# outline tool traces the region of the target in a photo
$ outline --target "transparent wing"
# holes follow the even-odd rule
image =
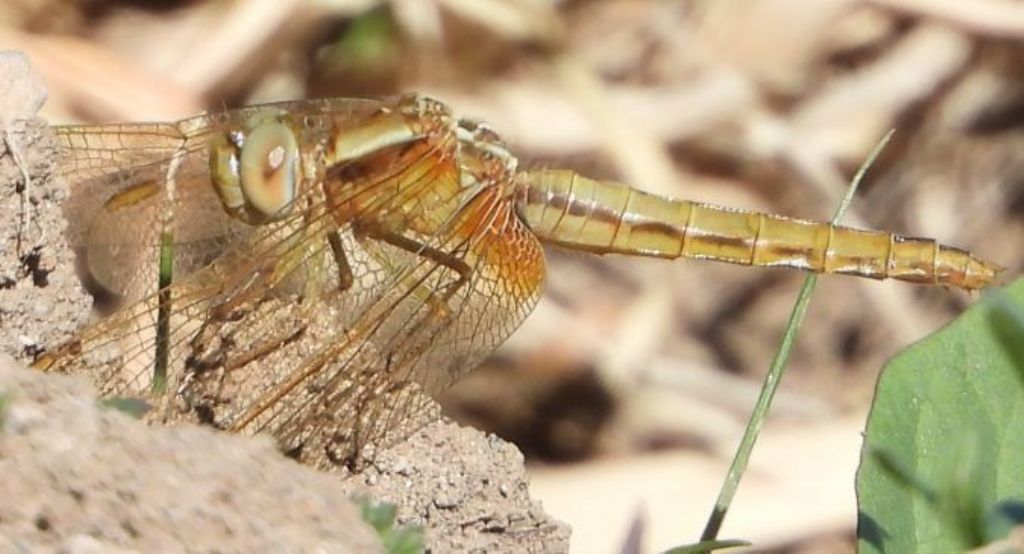
[[[300,458],[321,466],[352,459],[367,448],[400,439],[417,426],[437,416],[430,398],[447,389],[509,335],[528,313],[536,300],[543,271],[541,253],[532,236],[521,226],[508,205],[493,197],[479,197],[459,214],[453,232],[434,236],[425,247],[453,254],[464,266],[462,276],[448,262],[391,250],[389,256],[408,258],[382,274],[387,284],[366,307],[359,318],[342,333],[335,333],[318,356],[309,357],[292,375],[305,380],[282,382],[260,401],[253,402],[242,419],[232,422],[236,428],[272,431],[287,449],[301,448]]]
[[[304,192],[297,201],[304,207],[286,219],[262,227],[226,247],[214,260],[172,285],[163,301],[171,310],[168,335],[171,394],[155,397],[160,419],[191,419],[242,432],[269,432],[304,461],[320,465],[350,460],[366,447],[401,438],[435,414],[429,396],[445,389],[505,338],[529,312],[539,295],[544,263],[538,243],[513,214],[511,203],[494,188],[485,190],[447,216],[435,232],[392,235],[374,230],[374,222],[385,221],[431,191],[452,189],[436,185],[459,179],[458,149],[451,137],[392,147],[387,168],[357,160],[337,175],[361,175],[368,186],[352,187],[336,182],[347,195],[364,195],[361,212],[341,221],[329,209],[321,187]],[[75,340],[47,355],[36,364],[52,371],[88,372],[107,395],[150,395],[160,297],[155,293],[83,331]]]
[[[79,255],[79,264],[91,281],[107,291],[130,300],[137,300],[156,291],[157,265],[162,233],[168,232],[174,249],[175,275],[184,276],[208,264],[220,254],[230,241],[252,229],[225,214],[210,181],[207,143],[217,128],[207,116],[201,116],[173,124],[122,124],[54,127],[58,148],[58,166],[61,176],[69,183],[70,195],[64,206],[70,240]]]
[[[141,123],[54,127],[59,173],[68,182],[71,194],[65,205],[69,238],[79,254],[79,264],[90,282],[130,302],[155,292],[161,236],[167,230],[174,248],[174,274],[180,278],[212,262],[234,242],[244,242],[253,229],[226,214],[211,182],[209,168],[209,141],[229,127],[266,110],[291,111],[313,118],[325,114],[357,120],[380,108],[381,101],[356,99],[324,99],[284,102],[211,113],[171,123]],[[169,177],[173,177],[173,191],[169,189]]]

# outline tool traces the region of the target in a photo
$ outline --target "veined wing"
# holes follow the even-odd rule
[[[376,259],[390,259],[385,286],[365,307],[356,308],[361,314],[356,322],[327,341],[327,346],[290,373],[290,377],[253,402],[232,425],[234,429],[268,430],[274,433],[285,447],[300,448],[299,457],[320,466],[352,459],[367,447],[399,439],[436,414],[430,398],[451,386],[508,336],[530,312],[538,296],[543,275],[543,259],[538,243],[515,216],[511,206],[491,190],[477,196],[452,221],[452,228],[423,242],[423,248],[452,255],[452,262],[378,243],[364,244],[363,254]],[[366,257],[355,265],[368,268],[373,263]],[[360,252],[354,240],[349,251]]]
[[[295,201],[303,206],[284,219],[259,227],[250,235],[230,245],[212,262],[169,287],[169,394],[159,398],[159,419],[196,419],[238,431],[273,433],[282,445],[308,462],[323,464],[350,459],[365,446],[405,435],[432,404],[423,396],[444,390],[517,327],[538,299],[544,264],[538,243],[515,216],[508,197],[496,183],[481,186],[430,229],[404,229],[399,233],[380,226],[429,196],[445,206],[464,176],[460,157],[481,154],[460,149],[451,123],[439,133],[381,147],[328,172],[326,186],[307,189]],[[152,295],[84,331],[76,340],[49,355],[38,364],[57,371],[89,371],[107,395],[149,395],[160,296]],[[336,205],[358,205],[359,211],[339,219]],[[476,182],[512,178],[503,174],[479,176]]]
[[[176,123],[130,124],[55,127],[60,175],[69,183],[70,195],[64,205],[69,237],[79,256],[79,264],[91,281],[107,291],[129,300],[137,300],[156,291],[158,258],[162,235],[168,235],[175,252],[175,275],[186,275],[207,264],[220,254],[232,236],[249,231],[245,225],[227,216],[209,180],[208,142],[218,129],[209,117],[201,116]]]
[[[70,239],[90,280],[105,289],[132,302],[156,291],[158,259],[162,236],[166,234],[174,250],[174,275],[182,277],[211,262],[231,244],[253,229],[227,214],[212,184],[210,169],[210,142],[237,124],[268,110],[295,111],[313,118],[325,113],[355,116],[372,110],[381,103],[351,98],[285,102],[210,113],[171,123],[137,123],[54,127],[59,173],[69,184],[70,196],[64,205]]]

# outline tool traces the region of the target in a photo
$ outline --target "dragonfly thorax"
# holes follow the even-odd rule
[[[496,131],[484,123],[471,120],[464,119],[458,122],[456,134],[460,142],[460,178],[464,195],[470,197],[487,187],[495,186],[502,187],[502,197],[510,196],[513,191],[511,186],[518,167],[518,159],[512,154]]]
[[[509,197],[517,162],[494,131],[484,125],[466,120],[457,120],[443,103],[420,95],[410,95],[396,99],[359,122],[335,126],[325,158],[327,165],[325,189],[333,213],[338,222],[357,221],[364,227],[370,226],[397,232],[408,230],[428,237],[452,226],[464,210],[483,192],[499,187],[499,197]]]
[[[234,129],[224,133],[210,148],[210,173],[217,192],[227,212],[234,217],[251,224],[264,223],[287,215],[296,196],[300,177],[298,142],[291,128],[276,118],[255,118],[243,129]]]

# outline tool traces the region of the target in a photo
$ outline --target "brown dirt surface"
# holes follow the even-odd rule
[[[0,503],[0,549],[85,551],[291,551],[372,552],[379,543],[359,519],[348,498],[361,495],[398,504],[398,523],[422,525],[430,552],[567,552],[569,527],[549,517],[530,496],[522,456],[512,445],[478,431],[441,421],[422,430],[409,440],[377,455],[372,467],[356,476],[321,474],[284,458],[264,439],[238,437],[186,425],[169,429],[150,428],[113,410],[100,408],[93,392],[76,379],[40,375],[18,368],[14,360],[4,359],[0,373],[0,396],[6,403],[0,440],[0,498],[15,500]],[[18,125],[15,146],[32,183],[24,189],[22,172],[7,150],[0,157],[0,189],[5,217],[0,222],[0,349],[26,362],[37,348],[59,343],[88,319],[91,302],[76,278],[72,253],[63,237],[64,221],[59,206],[66,192],[50,178],[53,169],[43,121]],[[28,76],[19,58],[0,54],[0,75]],[[28,107],[15,115],[3,114],[9,120],[31,119],[45,93],[20,105]],[[23,190],[27,190],[32,216],[27,225],[21,220]]]
[[[233,437],[207,429],[189,427],[149,428],[112,408],[104,408],[84,382],[76,378],[47,376],[17,367],[9,357],[0,358],[0,398],[4,398],[0,422],[0,534],[0,550],[28,552],[48,551],[93,552],[126,551],[151,552],[274,551],[381,552],[380,540],[350,502],[348,490],[337,479],[300,466],[280,456],[269,440]]]
[[[72,253],[63,236],[65,224],[59,206],[66,192],[49,178],[54,166],[47,150],[48,137],[42,131],[45,122],[35,119],[35,112],[47,96],[37,76],[31,73],[26,58],[12,52],[0,52],[0,191],[0,203],[3,216],[0,220],[0,351],[11,353],[24,360],[30,358],[33,350],[44,344],[52,344],[68,336],[84,322],[88,315],[91,300],[81,287],[75,273]]]
[[[529,484],[523,471],[523,456],[516,447],[494,436],[448,422],[438,422],[415,434],[407,440],[384,452],[362,473],[348,480],[356,491],[363,491],[372,498],[398,503],[407,509],[399,515],[399,523],[424,526],[427,541],[436,552],[520,552],[543,553],[566,552],[569,545],[569,528],[546,514],[539,503],[530,498]]]

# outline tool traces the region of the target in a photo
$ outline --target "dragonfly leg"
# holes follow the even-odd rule
[[[372,230],[367,232],[368,236],[382,241],[390,245],[420,257],[428,259],[455,272],[458,276],[457,280],[445,286],[443,292],[429,291],[428,296],[431,309],[433,315],[442,319],[449,317],[452,313],[448,302],[459,290],[469,282],[473,272],[472,268],[463,260],[451,253],[443,251],[425,244],[417,240],[394,232]]]
[[[181,391],[187,399],[187,405],[205,422],[220,426],[224,423],[217,421],[218,407],[230,402],[231,395],[224,393],[228,376],[233,372],[261,359],[300,338],[308,328],[308,324],[301,320],[283,331],[251,340],[240,344],[238,328],[223,329],[230,323],[223,322],[204,327],[193,340],[193,354],[187,363],[189,374],[188,385]]]
[[[385,380],[373,384],[356,398],[351,409],[352,413],[357,415],[353,424],[331,435],[323,446],[324,456],[334,465],[347,467],[351,470],[358,472],[365,468],[366,462],[372,462],[374,452],[367,447],[375,446],[375,441],[382,438],[381,433],[386,434],[388,414],[383,413],[396,405],[400,395],[412,387],[412,383],[398,380]],[[391,375],[394,370],[392,356],[387,356],[382,374]]]
[[[293,330],[262,340],[240,355],[229,355],[229,350],[236,348],[235,339],[240,323],[259,310],[271,297],[267,295],[273,280],[274,271],[269,268],[261,268],[230,295],[208,309],[208,316],[190,341],[190,354],[187,359],[186,366],[190,372],[197,374],[216,368],[220,368],[229,371],[236,369],[264,356],[279,347],[297,338],[307,328],[305,323],[293,326]]]
[[[196,375],[225,366],[227,359],[227,350],[233,346],[234,330],[223,331],[230,323],[240,321],[248,314],[257,309],[262,302],[260,295],[268,278],[268,271],[258,270],[230,294],[210,305],[207,311],[207,316],[200,327],[193,335],[189,344],[189,353],[184,364],[188,372]]]
[[[326,236],[338,269],[339,291],[344,292],[350,289],[354,282],[354,278],[353,273],[339,235],[335,232],[331,232]]]
[[[225,361],[224,369],[229,372],[242,367],[271,353],[279,348],[288,344],[299,338],[306,330],[308,325],[304,324],[296,327],[293,331],[283,333],[263,339],[241,355],[233,357]]]
[[[228,346],[224,343],[230,342],[230,337],[221,337],[220,329],[224,324],[220,322],[208,321],[203,323],[199,330],[195,333],[190,342],[190,353],[186,359],[185,365],[189,373],[198,374],[204,373],[214,368],[223,367],[227,358],[226,350]]]
[[[245,308],[245,313],[241,313],[238,308],[232,312],[233,318],[229,321],[207,321],[194,336],[190,344],[192,352],[186,363],[189,370],[194,373],[201,373],[216,368],[231,372],[261,358],[300,337],[307,330],[308,324],[300,320],[298,324],[285,331],[249,344],[247,349],[242,354],[228,352],[237,348],[236,335],[239,330],[236,325],[226,329],[231,323],[244,320],[246,314],[255,312],[263,302],[258,302]]]

